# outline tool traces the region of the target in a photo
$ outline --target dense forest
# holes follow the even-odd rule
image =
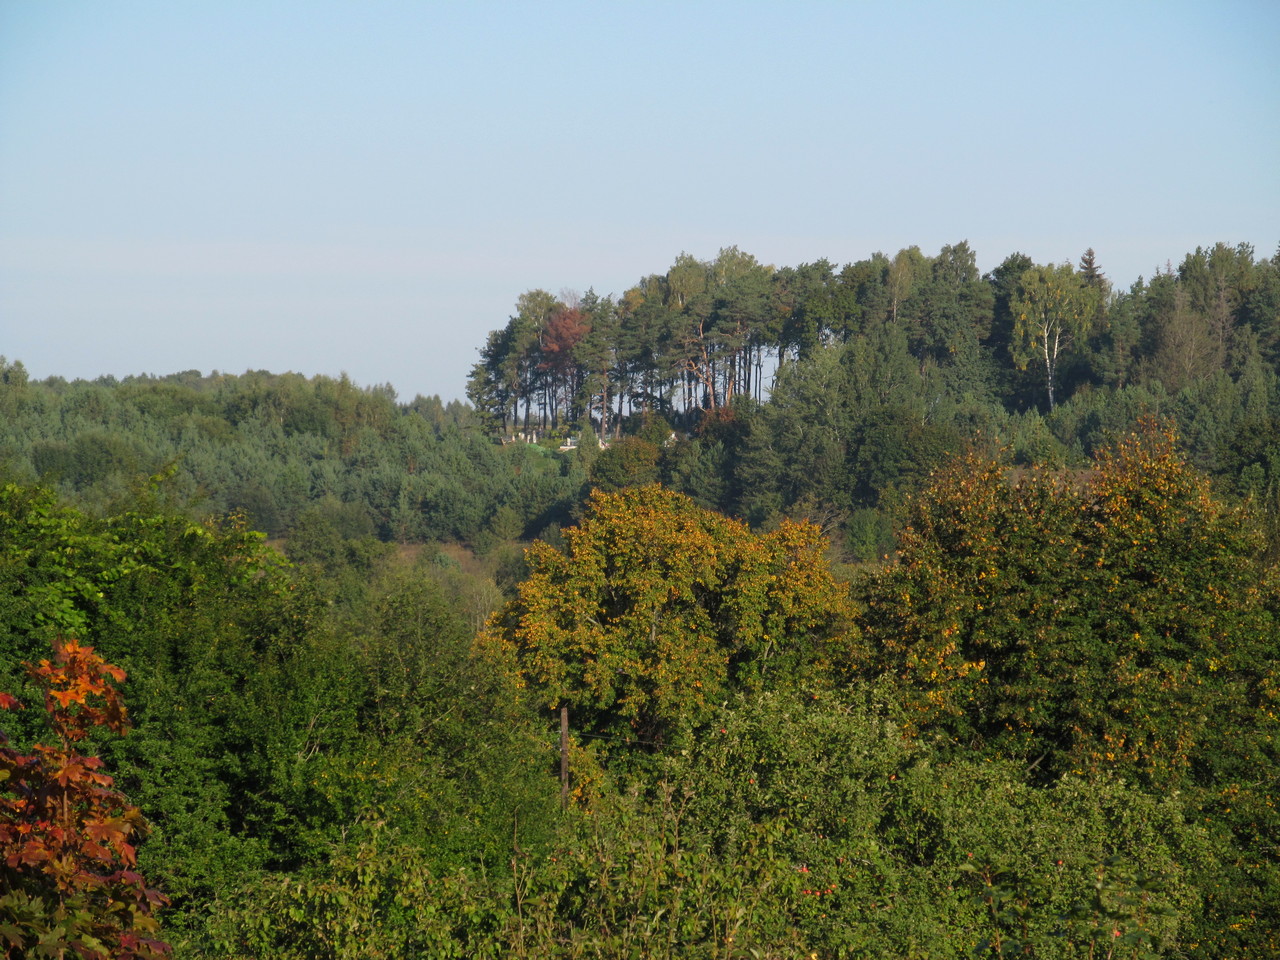
[[[1102,957],[1264,958],[1280,954],[1280,262],[1220,243],[1117,292],[1091,249],[1076,264],[1038,264],[1016,253],[983,277],[966,242],[927,256],[916,247],[843,266],[768,267],[734,247],[705,262],[684,254],[619,297],[530,291],[481,346],[464,405],[331,378],[257,372],[32,381],[19,361],[0,360],[0,937],[6,957]]]

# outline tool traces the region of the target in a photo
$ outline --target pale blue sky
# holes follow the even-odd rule
[[[360,384],[391,382],[406,401],[418,393],[458,397],[487,332],[504,324],[519,293],[534,287],[620,293],[645,273],[663,272],[681,250],[707,259],[731,243],[777,266],[825,257],[839,264],[917,243],[927,253],[967,238],[985,271],[1016,250],[1042,261],[1076,260],[1089,245],[1114,283],[1125,286],[1202,244],[1250,242],[1268,257],[1280,242],[1280,3],[1270,0],[1073,3],[846,2],[702,3],[118,2],[0,0],[0,354],[23,361],[34,377],[251,369],[351,375]]]

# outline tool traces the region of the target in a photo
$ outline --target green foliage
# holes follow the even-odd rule
[[[420,399],[411,406],[396,406],[389,388],[359,389],[348,380],[250,373],[238,377],[192,373],[165,378],[129,378],[124,383],[22,384],[11,388],[36,402],[14,403],[13,417],[0,419],[0,451],[11,476],[56,485],[62,495],[100,514],[117,512],[136,480],[175,464],[168,490],[194,514],[242,511],[254,526],[272,536],[288,535],[315,508],[337,502],[363,512],[378,538],[403,542],[470,539],[479,535],[493,510],[519,496],[522,475],[545,476],[526,449],[500,449],[478,430],[468,409]],[[540,478],[537,502],[519,520],[529,524],[557,502],[565,511],[578,495],[579,485],[567,477],[549,486]]]
[[[341,848],[326,867],[298,877],[280,877],[225,904],[209,956],[302,958],[409,957],[498,957],[577,958],[614,956],[724,958],[798,949],[796,931],[788,926],[786,914],[770,908],[779,888],[790,888],[793,871],[773,854],[774,831],[761,831],[744,861],[731,867],[716,860],[703,841],[686,833],[690,825],[679,800],[668,792],[654,802],[628,796],[591,816],[565,820],[559,842],[547,852],[513,851],[510,874],[500,877],[430,870],[418,851],[375,822],[364,830],[361,839]]]
[[[56,505],[47,493],[10,486],[3,491],[4,550],[0,553],[0,632],[15,663],[33,657],[43,637],[74,630],[98,634],[101,648],[131,670],[136,729],[132,738],[106,747],[110,761],[154,827],[139,864],[174,897],[171,926],[184,949],[202,941],[218,895],[259,881],[263,871],[303,870],[320,861],[375,808],[433,863],[503,868],[515,819],[530,844],[539,842],[557,799],[545,752],[502,677],[471,656],[471,633],[496,602],[496,587],[478,591],[459,570],[393,571],[382,554],[366,556],[357,575],[351,556],[326,557],[306,567],[321,583],[304,578],[235,521],[195,523],[140,502],[130,512],[100,520]],[[15,727],[15,738],[27,743],[35,728]]]
[[[1245,720],[1222,713],[1231,703],[1254,703],[1268,657],[1264,638],[1274,629],[1261,604],[1256,539],[1246,518],[1210,499],[1206,484],[1175,455],[1171,438],[1151,430],[1102,455],[1091,472],[1075,476],[1033,470],[1010,479],[1000,464],[972,455],[955,462],[913,506],[896,565],[867,582],[867,632],[877,642],[878,666],[906,681],[922,729],[939,724],[961,743],[975,737],[991,749],[1043,763],[1055,774],[1074,769],[1119,769],[1165,784],[1180,783],[1204,745]]]
[[[479,897],[469,897],[472,885],[436,880],[416,847],[386,841],[381,823],[364,830],[372,837],[332,851],[327,866],[298,876],[276,875],[245,891],[229,891],[218,905],[205,956],[224,958],[276,957],[285,960],[353,960],[366,957],[449,957],[496,956],[483,941],[493,930],[476,912]],[[464,916],[467,907],[475,912]]]
[[[1160,956],[1160,939],[1156,931],[1161,922],[1176,916],[1174,911],[1159,901],[1167,885],[1160,875],[1141,872],[1126,866],[1120,858],[1112,858],[1097,868],[1093,894],[1090,899],[1075,906],[1066,916],[1071,931],[1082,944],[1087,942],[1091,954],[1107,957],[1130,957],[1141,960]]]
[[[1047,790],[1024,784],[1016,767],[977,759],[945,761],[902,736],[890,710],[877,702],[889,688],[857,704],[845,693],[766,692],[741,698],[718,712],[708,733],[667,757],[649,790],[601,796],[589,810],[567,812],[551,845],[531,851],[520,834],[510,853],[510,870],[496,873],[430,865],[419,849],[379,820],[362,823],[325,864],[228,898],[220,907],[216,955],[326,957],[381,955],[580,957],[922,956],[962,958],[1016,941],[1044,959],[1089,955],[1089,949],[1139,946],[1158,956],[1172,952],[1197,904],[1196,876],[1211,854],[1204,831],[1184,819],[1176,798],[1153,798],[1120,781],[1068,778]]]
[[[502,867],[514,819],[529,842],[535,842],[557,796],[543,745],[535,736],[504,678],[471,655],[471,634],[436,584],[388,571],[374,578],[369,595],[349,612],[350,621],[311,639],[306,656],[282,660],[260,689],[274,706],[274,717],[264,734],[269,771],[286,802],[277,847],[297,847],[303,860],[324,859],[324,851],[372,810],[421,845],[437,863],[467,862]]]
[[[665,274],[648,275],[616,301],[590,292],[571,304],[538,289],[522,295],[506,328],[492,335],[471,378],[476,409],[427,397],[397,406],[390,387],[359,388],[346,379],[251,371],[237,376],[190,371],[166,377],[31,382],[19,363],[0,369],[0,468],[8,478],[56,483],[60,494],[100,514],[115,512],[136,478],[178,464],[169,490],[194,515],[238,510],[269,537],[288,537],[308,509],[328,499],[363,508],[380,540],[406,543],[460,540],[490,551],[517,525],[528,536],[578,516],[587,471],[607,490],[659,479],[708,506],[764,527],[811,499],[849,519],[859,509],[885,509],[976,433],[1012,444],[1022,462],[1076,463],[1148,415],[1175,418],[1193,463],[1238,486],[1235,462],[1216,458],[1243,423],[1280,415],[1276,312],[1280,272],[1246,246],[1215,244],[1186,255],[1179,267],[1113,295],[1093,254],[1080,266],[1039,266],[1017,253],[980,278],[974,251],[962,241],[928,256],[915,247],[837,267],[825,261],[774,270],[732,246],[708,261],[682,254]],[[617,441],[620,427],[661,448],[655,465],[651,450],[619,448],[597,472],[589,452],[565,457],[521,443],[498,448],[482,426],[508,433],[583,427]],[[695,456],[640,426],[668,422],[692,433],[711,414],[733,409],[733,426],[702,431]],[[1011,419],[1046,400],[1050,387],[1048,431]]]
[[[131,671],[135,735],[107,749],[133,799],[147,811],[154,827],[152,841],[143,851],[142,866],[171,892],[182,909],[212,886],[250,870],[264,858],[260,843],[246,827],[251,811],[240,799],[254,785],[244,779],[244,763],[252,754],[254,715],[260,707],[247,694],[245,683],[276,642],[285,648],[306,624],[310,615],[274,554],[261,548],[261,537],[233,524],[196,524],[184,518],[140,510],[101,521],[65,510],[58,516],[63,526],[43,543],[49,550],[27,565],[26,577],[56,576],[73,595],[69,610],[64,603],[58,619],[77,618],[99,638],[99,648]],[[7,541],[13,552],[27,552],[30,540]],[[24,518],[28,529],[39,514],[30,510]]]
[[[709,839],[710,847],[725,864],[744,863],[752,834],[767,823],[782,827],[772,854],[791,866],[790,896],[770,906],[787,912],[809,948],[822,956],[916,955],[964,958],[1002,935],[1010,920],[1004,904],[993,913],[982,899],[996,873],[1010,886],[1005,898],[1019,898],[1025,937],[1041,958],[1081,956],[1081,933],[1063,918],[1078,905],[1091,904],[1097,867],[1117,857],[1168,878],[1154,925],[1162,950],[1178,940],[1179,919],[1198,910],[1197,872],[1211,855],[1206,833],[1185,818],[1176,799],[1150,797],[1122,781],[1068,777],[1044,789],[1026,783],[1020,766],[970,756],[944,760],[931,747],[905,736],[889,683],[866,691],[820,691],[809,694],[765,693],[731,704],[689,751],[669,758],[662,771],[687,796],[688,827]]]
[[[1021,370],[1034,361],[1044,376],[1049,409],[1055,406],[1055,392],[1061,364],[1074,345],[1087,333],[1097,314],[1098,296],[1096,287],[1092,286],[1068,263],[1056,266],[1033,266],[1022,274],[1009,306],[1013,319],[1011,353]]]
[[[1175,454],[1172,437],[1153,428],[1100,455],[1091,471],[1077,475],[1033,471],[1011,476],[998,464],[973,455],[955,462],[913,506],[897,563],[866,580],[864,631],[874,653],[870,666],[899,684],[908,706],[908,728],[923,737],[940,737],[956,749],[1015,759],[1047,783],[1066,775],[1123,775],[1162,793],[1181,793],[1222,844],[1223,853],[1206,888],[1205,930],[1250,929],[1255,946],[1275,940],[1276,911],[1260,902],[1275,898],[1275,857],[1267,852],[1280,824],[1266,798],[1274,787],[1256,772],[1277,767],[1277,734],[1274,593],[1258,563],[1259,538],[1248,516],[1211,498],[1207,483]],[[1207,956],[1246,951],[1245,939],[1196,933]]]
[[[640,486],[656,482],[658,478],[658,462],[660,451],[658,446],[639,437],[629,437],[615,443],[595,457],[589,477],[593,486],[605,492],[613,492],[627,487]]]

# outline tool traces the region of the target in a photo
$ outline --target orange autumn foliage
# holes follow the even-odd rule
[[[33,680],[44,689],[47,720],[58,742],[34,745],[30,754],[19,752],[0,732],[0,877],[4,878],[0,906],[0,944],[7,958],[74,955],[89,960],[152,960],[169,955],[169,947],[159,939],[154,911],[168,901],[148,886],[136,869],[136,845],[146,830],[140,811],[116,790],[99,757],[83,754],[75,746],[98,729],[122,735],[128,726],[126,710],[114,684],[125,680],[125,671],[103,661],[91,648],[70,639],[56,644],[55,657],[28,669]],[[8,694],[0,694],[0,709],[21,709],[20,701]]]

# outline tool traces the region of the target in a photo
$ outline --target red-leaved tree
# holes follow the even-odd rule
[[[96,727],[121,735],[128,729],[127,713],[114,684],[125,680],[125,671],[103,661],[91,648],[69,639],[55,644],[55,657],[28,669],[32,678],[45,692],[45,710],[56,744],[36,744],[28,755],[14,749],[0,731],[0,944],[6,957],[77,957],[86,960],[154,960],[170,955],[170,947],[158,939],[159,927],[153,912],[168,901],[136,872],[136,844],[146,830],[140,811],[116,790],[100,759],[76,748]],[[22,704],[13,696],[0,692],[0,709],[22,709]]]

